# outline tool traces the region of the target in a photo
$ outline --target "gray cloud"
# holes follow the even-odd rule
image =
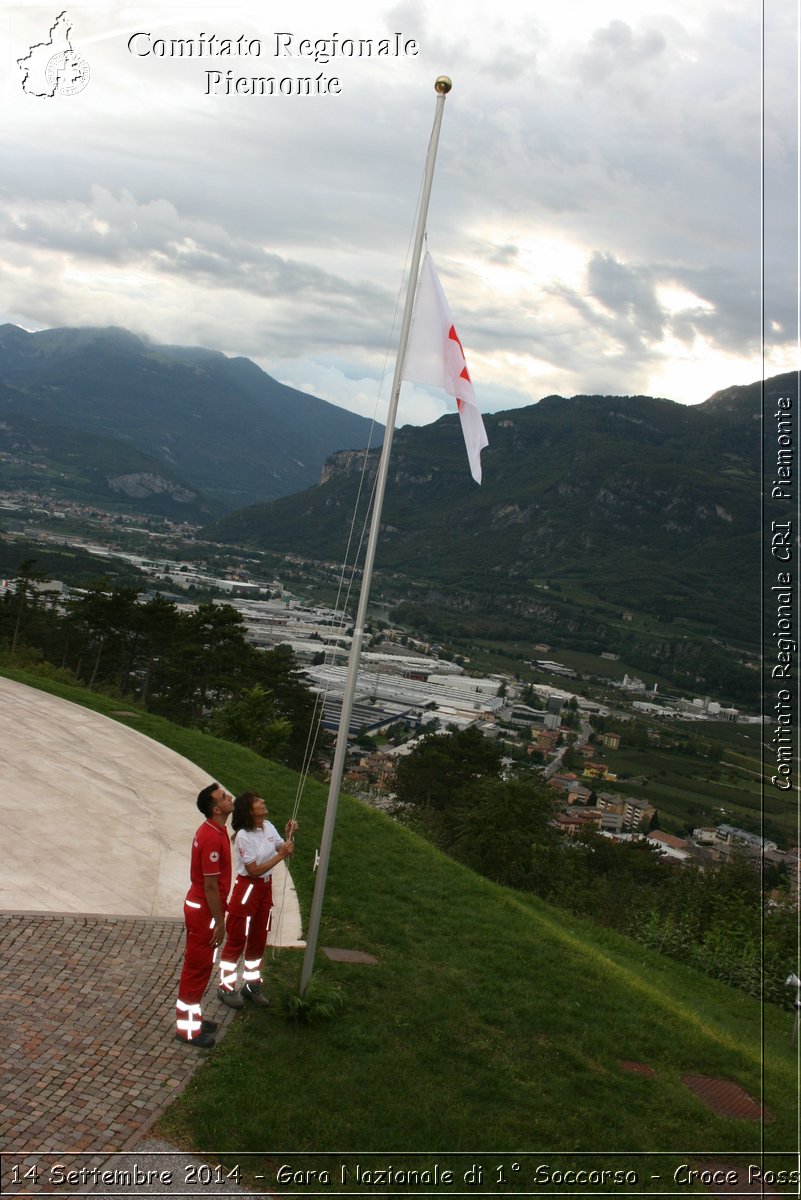
[[[593,85],[609,81],[617,81],[630,88],[633,73],[641,74],[644,69],[651,73],[657,68],[656,59],[663,55],[667,47],[667,40],[659,30],[647,28],[636,34],[625,21],[615,19],[602,29],[596,30],[591,39],[588,51],[579,58],[579,70],[583,82]]]
[[[621,263],[610,254],[595,253],[589,263],[587,273],[589,294],[598,301],[617,318],[622,327],[636,333],[634,338],[639,342],[661,339],[665,330],[665,312],[658,302],[651,271],[633,268]]]
[[[200,81],[205,64],[133,60],[98,9],[81,18],[95,23],[86,51],[94,73],[82,97],[36,101],[13,95],[4,140],[4,181],[0,196],[0,258],[5,266],[6,316],[29,326],[109,320],[172,342],[203,342],[268,363],[269,355],[327,383],[340,399],[374,373],[388,346],[433,108],[432,77],[444,70],[452,75],[429,222],[431,245],[467,347],[485,361],[487,404],[528,401],[547,391],[648,390],[650,378],[667,372],[670,340],[744,372],[760,351],[760,177],[759,14],[744,0],[716,9],[680,1],[669,17],[626,0],[599,6],[576,0],[575,10],[534,14],[516,3],[500,11],[402,3],[387,9],[300,10],[294,26],[319,35],[358,24],[366,32],[399,28],[420,41],[418,58],[391,64],[342,60],[343,95],[318,101],[202,98]],[[772,115],[792,112],[789,17],[767,0],[766,45],[777,68],[769,73],[766,149],[769,210],[764,259],[772,318],[784,328],[790,354],[796,295],[788,251],[794,239],[794,142],[787,123]],[[191,33],[191,9],[164,17],[174,35]],[[271,22],[255,10],[235,15],[255,33]],[[689,293],[684,308],[663,299],[670,288]],[[230,29],[235,18],[220,11],[217,29]],[[128,14],[120,8],[115,27],[127,28]],[[203,27],[216,24],[204,9]]]

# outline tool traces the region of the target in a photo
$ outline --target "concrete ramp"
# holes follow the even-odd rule
[[[188,882],[191,839],[201,819],[195,804],[196,793],[212,780],[204,770],[157,742],[105,716],[11,680],[0,678],[0,813],[4,827],[4,870],[0,874],[0,911],[86,914],[181,919]],[[302,935],[296,892],[284,864],[274,872],[273,944],[295,945]]]

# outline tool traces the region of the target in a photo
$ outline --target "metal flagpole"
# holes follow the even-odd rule
[[[365,558],[362,583],[347,672],[316,877],[301,975],[300,992],[304,995],[313,969],[333,834],[347,748],[349,728],[355,696],[365,623],[388,470],[404,362],[412,316],[415,290],[417,283],[434,168],[445,99],[453,86],[448,76],[439,76],[435,82],[437,97],[434,121],[427,155],[418,222],[414,244],[389,408],[377,478],[371,524]]]

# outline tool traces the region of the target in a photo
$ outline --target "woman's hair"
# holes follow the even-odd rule
[[[251,791],[246,791],[237,796],[234,802],[231,821],[234,834],[242,829],[251,830],[255,828],[252,812],[253,803],[259,798],[257,794]]]

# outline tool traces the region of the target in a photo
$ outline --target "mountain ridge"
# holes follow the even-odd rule
[[[158,463],[208,499],[212,509],[229,511],[258,500],[269,500],[310,486],[318,477],[323,463],[333,451],[366,444],[382,435],[369,420],[279,382],[247,358],[202,348],[161,345],[118,327],[59,328],[30,333],[8,323],[0,328],[0,417],[23,416],[129,444]]]
[[[754,694],[751,660],[760,650],[762,527],[760,481],[771,429],[761,430],[763,409],[782,393],[797,397],[797,377],[791,372],[768,380],[722,388],[698,406],[647,396],[547,396],[528,406],[484,416],[489,437],[482,488],[471,482],[455,412],[423,427],[406,426],[396,431],[377,560],[379,578],[405,605],[409,623],[439,640],[489,636],[544,641],[594,653],[618,647],[635,664],[658,675],[667,660],[687,687],[718,686],[734,697]],[[202,521],[208,537],[326,562],[343,559],[352,518],[358,527],[370,494],[359,478],[375,476],[380,451],[356,449],[376,437],[371,422],[278,383],[250,360],[199,347],[163,346],[118,327],[50,329],[34,334],[9,324],[0,328],[0,448],[12,479],[47,480],[50,487],[97,502]],[[694,672],[688,644],[717,664]],[[632,612],[657,623],[646,638]]]
[[[435,636],[462,626],[467,637],[487,628],[488,607],[496,625],[522,635],[597,653],[612,644],[634,651],[644,669],[656,671],[668,660],[681,666],[678,675],[694,687],[705,680],[737,696],[753,695],[753,672],[741,661],[758,650],[760,634],[762,399],[798,386],[794,374],[723,390],[696,407],[644,396],[547,397],[532,406],[484,416],[490,445],[483,453],[484,484],[478,488],[470,482],[457,416],[451,414],[423,428],[405,427],[396,432],[376,564],[381,580],[408,594],[405,615]],[[209,537],[326,561],[343,556],[349,527],[359,485],[359,457],[350,451],[328,459],[319,484],[299,494],[229,515],[205,530]],[[649,646],[618,625],[627,610],[646,614],[662,625]],[[690,625],[711,635],[703,652],[718,659],[714,670],[694,672],[686,630]],[[365,465],[368,485],[377,468],[378,453],[370,452]],[[712,653],[715,638],[725,648]]]

